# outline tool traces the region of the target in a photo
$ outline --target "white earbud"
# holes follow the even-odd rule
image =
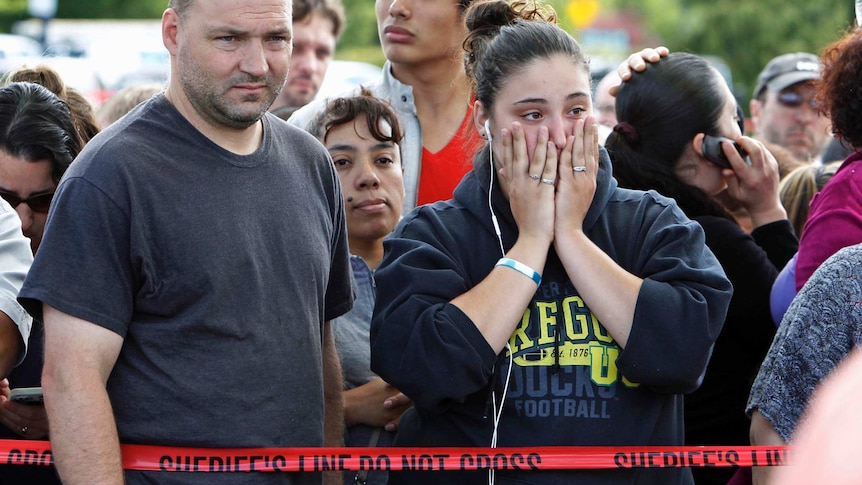
[[[487,118],[484,124],[489,143],[492,142],[492,136],[489,123],[491,121]]]

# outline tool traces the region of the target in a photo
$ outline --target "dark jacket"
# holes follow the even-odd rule
[[[744,412],[750,389],[758,370],[772,343],[776,328],[772,320],[769,305],[769,294],[780,270],[799,248],[791,223],[786,219],[762,225],[747,235],[735,222],[725,218],[713,216],[692,216],[704,229],[707,244],[717,257],[734,288],[726,319],[717,341],[702,384],[698,390],[687,396],[685,404],[686,445],[748,445],[750,421]],[[693,471],[699,485],[725,485],[735,471],[731,468],[701,468]]]

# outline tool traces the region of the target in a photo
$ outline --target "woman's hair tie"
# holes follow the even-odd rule
[[[639,144],[640,138],[637,129],[632,125],[627,122],[621,122],[614,126],[613,131],[619,133],[626,141],[631,147],[635,147]]]

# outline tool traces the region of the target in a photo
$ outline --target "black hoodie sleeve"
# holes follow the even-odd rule
[[[376,272],[377,296],[370,337],[372,349],[372,370],[413,400],[417,406],[431,410],[444,411],[449,404],[462,403],[470,395],[489,386],[497,356],[472,321],[457,307],[449,303],[455,297],[466,292],[478,283],[468,275],[458,256],[446,249],[458,245],[441,225],[434,223],[435,218],[418,218],[412,215],[404,219],[394,235],[385,242],[386,256]],[[419,235],[428,243],[416,240]],[[487,264],[489,272],[494,264]]]
[[[621,370],[628,379],[648,386],[657,392],[672,393],[686,393],[697,389],[702,380],[716,340],[722,328],[732,293],[732,288],[716,258],[706,245],[703,230],[695,221],[688,220],[672,207],[668,207],[655,218],[642,241],[642,246],[635,272],[645,279],[637,301],[632,328],[627,344],[618,361]]]

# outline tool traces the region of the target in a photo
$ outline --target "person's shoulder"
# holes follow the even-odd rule
[[[315,158],[324,158],[328,160],[328,153],[320,141],[308,132],[300,127],[291,124],[286,121],[281,119],[274,115],[266,114],[267,125],[270,130],[277,150],[281,150],[287,146],[292,153],[302,153],[302,156],[315,156]]]
[[[837,259],[843,259],[853,261],[858,267],[862,267],[862,243],[848,246],[837,251],[835,255],[832,256]]]
[[[822,263],[812,275],[811,280],[821,280],[828,284],[832,284],[838,278],[844,279],[849,278],[857,281],[862,285],[862,243],[842,248],[833,254]]]
[[[270,113],[266,113],[265,118],[274,135],[280,138],[287,138],[293,141],[297,141],[305,143],[311,143],[317,145],[321,145],[316,138],[301,127],[282,119],[277,116]]]
[[[464,228],[464,218],[472,218],[470,211],[455,199],[440,201],[415,207],[402,217],[391,236],[410,238],[431,232],[438,234],[451,231],[457,232]]]
[[[855,193],[862,191],[862,151],[851,154],[847,159],[845,159],[841,164],[834,174],[824,186],[821,191],[815,194],[812,199],[813,205],[815,200],[826,199],[833,199],[837,201],[848,197],[848,192]],[[852,198],[847,202],[853,202]]]
[[[862,243],[854,246],[846,247],[834,254],[818,267],[793,299],[781,323],[782,327],[787,326],[794,329],[797,334],[808,335],[829,335],[830,345],[844,345],[849,341],[834,337],[838,335],[849,336],[853,346],[862,342],[862,308],[857,303],[862,296]],[[824,347],[817,344],[818,349]]]
[[[143,141],[157,143],[160,134],[152,130],[156,128],[162,128],[170,130],[166,122],[168,114],[164,105],[166,101],[163,96],[156,96],[141,103],[124,116],[101,131],[85,145],[84,150],[90,148],[128,150],[128,145],[138,144]]]
[[[163,93],[160,93],[140,103],[119,119],[105,128],[102,132],[108,131],[127,130],[146,123],[164,124],[165,120],[171,117],[180,117],[179,112],[172,106]]]
[[[302,165],[328,179],[338,178],[328,152],[319,140],[304,130],[292,125],[272,114],[265,114],[266,128],[270,132],[269,136],[272,140],[269,144],[270,156],[274,153],[279,161],[289,163],[293,160],[301,161]]]
[[[608,207],[615,207],[617,211],[629,212],[633,214],[637,213],[647,217],[670,216],[672,221],[678,223],[688,223],[692,222],[682,211],[674,199],[663,195],[653,190],[640,190],[615,187],[608,200]]]
[[[741,227],[736,223],[728,218],[715,215],[699,215],[692,218],[705,228],[710,228],[718,231],[722,231],[731,234],[744,233]]]
[[[747,251],[752,251],[756,243],[753,239],[750,234],[746,233],[737,223],[727,218],[713,215],[693,216],[694,221],[701,226],[706,237],[708,246],[714,251],[730,251],[731,255],[735,251],[740,251],[744,248],[748,248]]]
[[[664,207],[676,206],[675,201],[671,198],[664,196],[653,190],[641,190],[617,187],[612,192],[610,196],[611,201],[627,203],[640,203],[653,204]]]
[[[839,176],[838,180],[844,179],[847,184],[858,190],[858,189],[862,188],[862,153],[859,153],[853,161],[849,160],[841,166],[833,177],[833,179]],[[825,186],[829,186],[828,182]]]
[[[163,161],[167,155],[191,149],[188,136],[197,130],[170,104],[162,93],[144,101],[120,119],[108,126],[89,141],[70,166],[65,178],[82,177],[93,179],[113,176],[123,172],[150,166],[152,161]]]

